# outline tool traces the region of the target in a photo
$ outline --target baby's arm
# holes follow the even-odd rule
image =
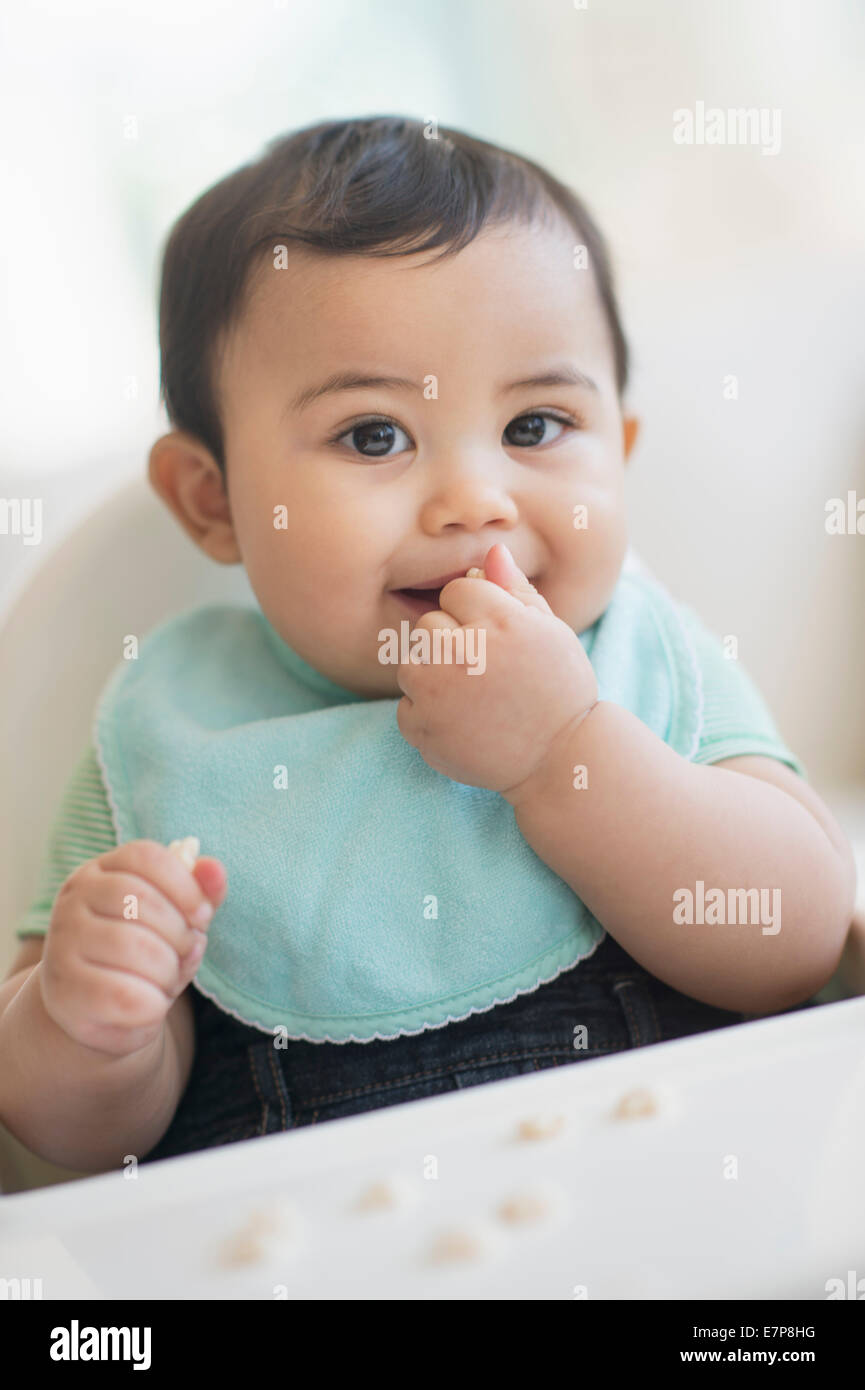
[[[74,1042],[46,1013],[37,979],[45,940],[41,937],[23,944],[7,978],[0,985],[0,1119],[22,1144],[47,1161],[81,1172],[99,1172],[121,1167],[125,1155],[143,1156],[158,1142],[170,1124],[188,1080],[194,1049],[194,1018],[187,988],[169,1009],[163,1033],[148,1047],[125,1057],[111,1057]]]
[[[65,883],[54,904],[45,952],[41,943],[26,942],[0,992],[0,1119],[21,1142],[46,1159],[83,1172],[121,1166],[127,1153],[143,1157],[166,1132],[188,1080],[194,1045],[192,1011],[186,988],[199,962],[189,949],[202,934],[188,925],[189,918],[208,897],[212,906],[225,896],[220,871],[206,870],[209,891],[161,845],[139,840],[81,865]],[[136,897],[135,919],[127,921],[120,913],[131,891]]]
[[[538,856],[573,889],[608,932],[647,970],[679,991],[717,1007],[750,1013],[770,1013],[789,1008],[816,993],[836,970],[853,914],[856,874],[851,848],[827,808],[803,780],[775,759],[731,759],[738,767],[689,763],[624,707],[602,700],[586,717],[561,733],[535,775],[509,796],[520,831]],[[755,889],[780,890],[780,930],[746,922],[737,925],[685,924],[674,921],[676,890],[695,890],[697,882],[723,891]],[[587,784],[575,790],[573,768],[585,767]]]

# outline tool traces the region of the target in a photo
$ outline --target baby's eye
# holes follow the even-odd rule
[[[392,421],[385,418],[378,418],[358,423],[341,435],[334,438],[333,443],[340,443],[344,440],[351,440],[349,447],[355,447],[363,456],[373,458],[385,457],[389,455],[396,435],[401,435],[408,443],[392,452],[399,453],[404,448],[410,448],[411,444],[405,431]]]
[[[558,416],[549,413],[531,412],[518,417],[507,426],[504,433],[505,442],[520,447],[534,446],[542,442],[551,443],[550,438],[546,437],[546,423],[558,424],[562,431],[568,427],[569,422]],[[553,439],[561,436],[552,435]]]

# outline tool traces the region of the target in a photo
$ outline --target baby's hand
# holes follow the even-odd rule
[[[485,670],[473,675],[465,664],[401,662],[397,677],[404,696],[396,708],[400,732],[432,768],[458,782],[507,793],[522,783],[541,766],[558,734],[588,711],[599,697],[593,668],[576,633],[553,613],[546,601],[529,583],[504,546],[496,544],[485,557],[485,579],[469,576],[452,580],[441,590],[439,610],[422,615],[413,628],[485,629]]]
[[[200,859],[193,868],[176,851],[149,839],[126,843],[79,866],[67,879],[56,896],[39,971],[42,998],[48,1014],[73,1041],[114,1056],[128,1055],[150,1044],[158,1035],[170,1007],[194,977],[206,945],[209,918],[225,897],[228,882],[221,862],[213,858]]]

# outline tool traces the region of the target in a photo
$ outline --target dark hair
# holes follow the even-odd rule
[[[618,314],[609,255],[598,227],[578,197],[537,164],[517,154],[445,126],[429,132],[420,120],[398,116],[377,116],[318,123],[270,141],[261,157],[228,175],[204,192],[174,224],[163,255],[159,316],[162,397],[173,427],[188,431],[208,448],[225,474],[224,442],[216,390],[216,351],[222,335],[240,316],[252,266],[277,243],[299,242],[332,254],[404,255],[444,246],[442,256],[455,254],[475,238],[486,225],[516,219],[538,222],[557,209],[569,220],[588,255],[612,335],[618,391],[622,393],[627,382],[628,350]]]

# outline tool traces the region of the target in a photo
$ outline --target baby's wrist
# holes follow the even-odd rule
[[[595,698],[567,722],[552,740],[544,757],[531,774],[514,786],[501,793],[515,811],[543,792],[565,763],[570,767],[575,758],[574,745],[593,713],[603,702],[597,694]]]

